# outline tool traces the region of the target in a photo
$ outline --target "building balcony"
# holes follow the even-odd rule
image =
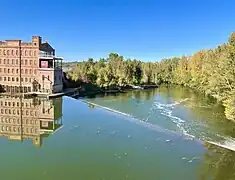
[[[63,60],[63,58],[62,57],[58,57],[53,55],[41,55],[40,54],[39,59],[50,59],[59,60]]]
[[[57,57],[50,55],[46,55],[48,56],[42,57],[40,55],[39,60],[39,69],[52,70],[61,70],[62,68],[62,62],[63,58]]]
[[[52,54],[46,54],[40,53],[40,57],[54,57],[54,55]]]

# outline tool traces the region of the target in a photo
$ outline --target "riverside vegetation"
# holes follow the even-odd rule
[[[158,62],[143,62],[139,60],[124,59],[123,57],[115,53],[111,53],[108,58],[95,61],[91,58],[86,61],[74,63],[71,70],[68,73],[69,78],[76,82],[85,81],[102,88],[121,87],[125,87],[129,85],[152,84],[176,84],[185,86],[196,89],[203,92],[207,95],[214,97],[225,106],[225,114],[228,119],[235,121],[235,33],[232,33],[229,38],[228,42],[221,45],[214,49],[202,50],[190,56],[175,57],[164,59]]]

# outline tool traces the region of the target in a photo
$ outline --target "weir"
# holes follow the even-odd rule
[[[188,134],[180,134],[176,132],[172,131],[168,129],[166,129],[157,125],[149,123],[145,121],[143,121],[137,118],[132,115],[125,113],[122,112],[114,109],[99,105],[99,104],[94,103],[84,100],[81,101],[88,104],[90,104],[97,107],[113,113],[118,114],[129,118],[127,120],[143,126],[148,128],[152,130],[156,130],[156,131],[165,133],[177,136],[183,136],[188,139],[194,140],[201,143],[202,141],[199,140],[194,138],[195,137]]]
[[[92,105],[110,112],[118,114],[123,116],[128,117],[127,120],[148,128],[152,130],[156,130],[156,131],[173,135],[178,136],[182,136],[188,139],[196,141],[198,143],[202,144],[207,143],[212,144],[219,147],[227,149],[233,151],[235,151],[235,141],[233,140],[229,140],[229,139],[222,142],[216,142],[204,140],[198,139],[194,136],[184,132],[181,134],[177,132],[172,131],[168,129],[166,129],[157,125],[152,124],[145,121],[143,121],[137,118],[130,114],[125,113],[111,108],[107,107],[94,103],[84,100],[80,100],[83,102],[87,104],[91,104]]]

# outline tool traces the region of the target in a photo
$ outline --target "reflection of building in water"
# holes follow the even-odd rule
[[[62,98],[55,99],[51,100],[41,99],[25,99],[13,97],[0,97],[0,136],[7,137],[12,140],[18,140],[22,141],[25,139],[32,139],[34,145],[41,147],[42,142],[42,138],[48,135],[56,130],[62,126]]]

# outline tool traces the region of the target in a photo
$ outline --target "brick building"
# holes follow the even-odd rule
[[[0,83],[3,89],[8,92],[15,93],[23,92],[24,93],[29,92],[33,92],[52,93],[61,92],[63,88],[62,75],[62,60],[64,59],[55,56],[55,49],[52,48],[50,44],[46,42],[42,42],[41,37],[37,36],[32,36],[32,42],[23,42],[20,40],[12,40],[0,41]]]
[[[14,140],[23,141],[30,138],[35,146],[40,147],[42,144],[43,137],[46,137],[62,126],[62,98],[52,99],[54,100],[38,99],[25,99],[14,97],[0,97],[0,137],[6,137],[10,140]]]

